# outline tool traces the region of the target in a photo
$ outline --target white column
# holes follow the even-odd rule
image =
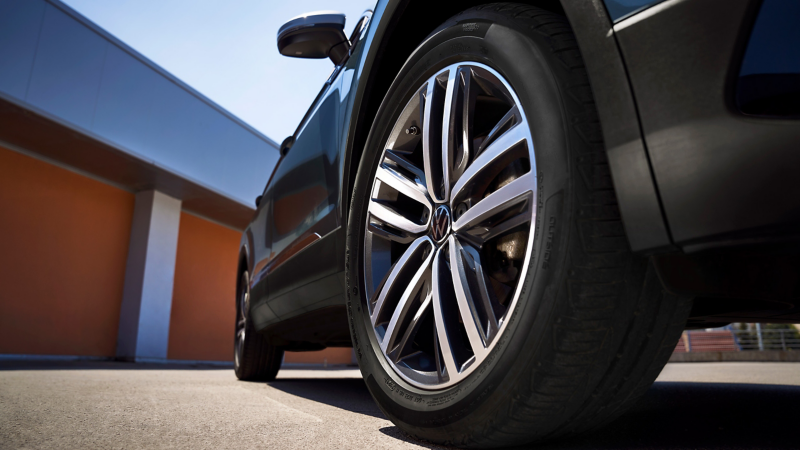
[[[758,342],[758,346],[760,351],[764,351],[764,345],[763,341],[761,323],[756,323],[757,338]]]
[[[135,204],[126,269],[117,343],[117,358],[132,361],[167,359],[169,329],[181,205],[181,201],[155,190],[136,193]]]

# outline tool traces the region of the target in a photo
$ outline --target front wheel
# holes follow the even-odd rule
[[[248,271],[242,271],[237,292],[237,315],[234,339],[234,370],[238,379],[248,381],[267,381],[274,380],[281,366],[284,350],[268,344],[262,335],[257,334],[249,318],[250,296],[250,283]]]
[[[619,415],[649,387],[667,361],[684,327],[691,301],[664,292],[649,260],[630,253],[617,206],[588,79],[567,19],[537,8],[510,3],[469,9],[446,22],[420,46],[402,68],[378,112],[360,162],[348,220],[347,252],[348,311],[353,341],[366,384],[380,407],[397,426],[416,437],[437,443],[473,447],[493,447],[524,444],[595,427]]]

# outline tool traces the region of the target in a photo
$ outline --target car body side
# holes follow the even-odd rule
[[[760,0],[668,0],[613,23],[602,0],[531,1],[526,3],[566,15],[572,25],[588,71],[602,129],[585,132],[603,134],[612,177],[631,250],[648,255],[678,255],[691,263],[692,253],[732,248],[751,242],[778,242],[792,237],[791,225],[800,219],[800,183],[793,182],[792,169],[800,166],[800,129],[796,120],[750,117],[737,111],[731,100],[732,88]],[[482,1],[426,3],[420,0],[379,0],[368,26],[349,59],[334,71],[295,133],[291,149],[282,155],[266,187],[252,222],[242,237],[239,270],[247,269],[251,274],[251,315],[255,326],[275,344],[296,351],[350,345],[345,306],[345,227],[355,174],[373,120],[390,85],[405,60],[430,32],[446,19]]]

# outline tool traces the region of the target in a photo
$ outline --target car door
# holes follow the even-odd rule
[[[339,192],[336,157],[338,153],[339,78],[337,70],[325,86],[306,119],[295,135],[293,144],[278,166],[267,190],[270,197],[271,212],[268,216],[266,226],[270,228],[271,244],[271,260],[269,264],[269,305],[279,317],[286,317],[302,307],[296,300],[282,295],[292,290],[325,276],[336,267],[334,252],[318,251],[311,260],[297,259],[301,253],[316,243],[340,226],[335,209]]]
[[[277,317],[286,318],[308,309],[310,305],[321,306],[319,300],[334,298],[343,289],[342,280],[336,277],[342,252],[341,243],[334,234],[341,227],[341,212],[338,207],[341,196],[341,154],[343,105],[347,104],[353,69],[345,64],[334,70],[296,132],[292,146],[279,162],[265,193],[269,198],[270,211],[265,224],[269,229],[270,247],[269,261],[266,265],[269,297],[268,304]],[[371,12],[355,25],[359,36],[366,28]],[[347,83],[342,96],[343,81]]]
[[[252,221],[246,232],[248,239],[252,265],[250,272],[252,314],[254,322],[258,327],[277,321],[277,317],[266,302],[269,292],[267,280],[269,265],[272,258],[271,243],[271,227],[267,224],[272,211],[272,207],[268,190],[269,181],[264,191],[257,202],[257,208]],[[280,158],[277,164],[281,163]]]

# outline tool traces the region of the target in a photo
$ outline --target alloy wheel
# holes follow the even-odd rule
[[[377,339],[375,349],[402,379],[422,389],[442,389],[458,383],[480,366],[497,343],[517,305],[522,280],[530,258],[535,225],[536,173],[531,133],[520,102],[509,83],[494,69],[476,62],[462,62],[437,71],[415,91],[402,110],[384,146],[370,193],[364,244],[364,273],[369,321]]]

